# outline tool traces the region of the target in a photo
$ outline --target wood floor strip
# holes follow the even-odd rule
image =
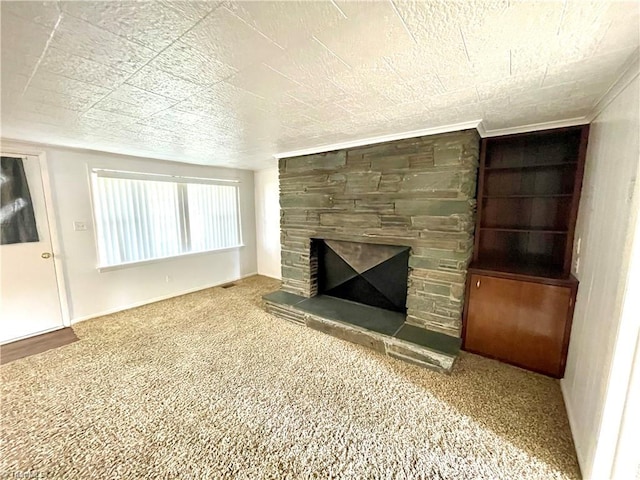
[[[62,329],[13,342],[0,346],[0,364],[4,365],[10,362],[72,343],[79,340],[72,328],[67,327]]]

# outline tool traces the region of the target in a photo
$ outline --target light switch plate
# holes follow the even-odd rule
[[[86,222],[78,221],[74,221],[73,223],[74,231],[85,231],[87,230],[87,226]]]

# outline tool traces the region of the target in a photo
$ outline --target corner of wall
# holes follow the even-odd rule
[[[628,265],[629,226],[637,215],[637,193],[629,202],[627,186],[638,176],[638,98],[640,87],[638,77],[640,63],[637,58],[632,60],[616,82],[598,103],[591,117],[594,123],[591,127],[584,184],[579,213],[576,237],[582,239],[579,258],[581,286],[578,291],[565,377],[560,383],[579,462],[585,479],[610,477],[621,418],[624,398],[620,391],[623,386],[620,379],[626,374],[627,364],[616,362],[621,350],[626,350],[630,340],[624,330],[622,312]],[[611,169],[612,158],[617,164]]]
[[[274,164],[267,168],[254,172],[255,203],[256,244],[257,268],[258,274],[277,279],[281,279],[280,260],[281,256],[280,245],[280,218],[279,195],[279,178],[277,162],[273,162]]]
[[[571,401],[571,396],[568,394],[564,378],[560,380],[560,387],[571,432],[575,445],[575,433],[577,430],[578,425],[575,417],[573,404]],[[576,454],[580,471],[584,478],[584,472],[590,470],[590,465],[588,469],[587,468],[586,460],[582,451],[576,448]]]
[[[603,95],[594,106],[593,110],[587,116],[589,123],[595,120],[601,112],[605,110],[608,105],[640,74],[640,52],[637,48],[630,56],[627,64],[621,68],[618,78],[614,81],[610,87]]]

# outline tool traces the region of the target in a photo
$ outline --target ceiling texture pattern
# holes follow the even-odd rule
[[[337,1],[232,2],[78,2],[1,2],[2,137],[179,161],[254,169],[266,167],[275,153],[482,119],[485,129],[498,129],[586,116],[616,80],[628,58],[638,55],[639,31],[638,2],[573,0],[561,1],[480,0],[343,2]]]

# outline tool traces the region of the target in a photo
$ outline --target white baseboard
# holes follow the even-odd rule
[[[257,275],[257,272],[251,272],[238,278],[201,286],[169,294],[122,306],[89,315],[71,319],[71,323],[72,325],[80,322],[135,308],[157,302],[211,288],[223,285]]]
[[[258,272],[257,275],[263,276],[269,278],[281,281],[283,279],[279,276],[274,276],[267,274]]]
[[[573,413],[573,408],[572,404],[569,400],[569,397],[565,389],[565,383],[564,379],[560,379],[560,386],[568,419],[571,432],[581,474],[581,476],[585,469],[584,459],[576,441],[576,431],[577,433],[575,417]]]

